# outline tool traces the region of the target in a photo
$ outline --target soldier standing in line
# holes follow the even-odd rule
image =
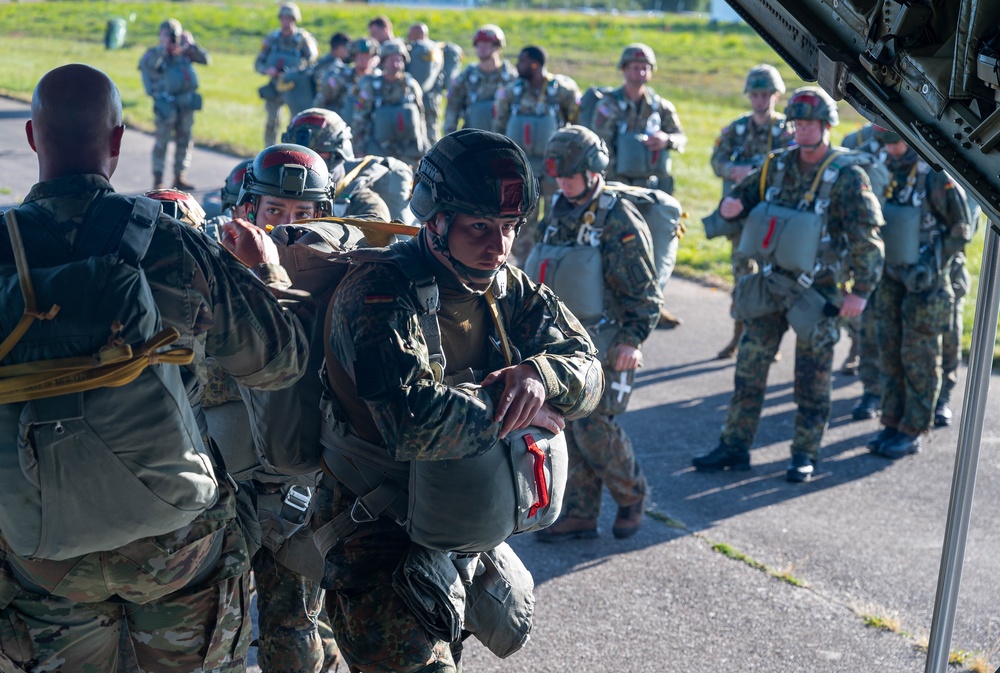
[[[293,1],[280,4],[278,16],[282,26],[265,37],[255,61],[255,70],[270,77],[270,82],[259,90],[260,97],[264,99],[267,117],[264,138],[264,147],[275,145],[278,133],[280,108],[288,105],[290,117],[309,106],[314,96],[311,90],[312,83],[309,74],[318,55],[316,39],[307,31],[300,29],[297,25],[301,20],[301,11]]]
[[[955,298],[949,271],[954,258],[972,238],[971,214],[963,191],[946,173],[932,170],[900,136],[891,130],[877,128],[876,132],[885,148],[885,162],[892,176],[884,210],[886,223],[882,230],[885,247],[885,273],[874,294],[876,331],[882,380],[881,420],[884,427],[867,446],[877,455],[894,460],[921,451],[921,434],[928,432],[934,423],[936,399],[942,384],[942,334],[952,328]]]
[[[316,94],[314,101],[321,100],[321,88],[326,78],[334,75],[341,70],[348,67],[351,55],[350,49],[353,40],[344,32],[335,32],[330,39],[330,51],[317,59],[312,68],[313,83]]]
[[[624,84],[603,98],[595,109],[592,128],[604,141],[610,152],[611,160],[607,173],[607,180],[658,189],[672,195],[674,186],[669,151],[683,152],[687,141],[675,108],[672,103],[658,95],[648,84],[656,67],[655,54],[649,46],[641,43],[634,43],[625,46],[617,66],[624,78]],[[674,237],[668,250],[654,250],[658,279],[663,291],[673,270],[679,239]],[[662,306],[658,326],[663,329],[672,329],[683,322]]]
[[[393,31],[393,25],[390,19],[385,15],[379,15],[369,21],[367,26],[369,31],[370,36],[380,44],[395,38]]]
[[[848,154],[830,148],[830,128],[840,121],[835,102],[819,87],[802,87],[793,94],[784,113],[794,123],[796,147],[771,153],[760,169],[753,169],[722,201],[718,210],[723,218],[744,220],[740,249],[757,258],[761,270],[742,279],[736,295],[736,317],[746,323],[737,356],[734,391],[718,447],[691,460],[698,471],[750,470],[749,450],[758,426],[766,390],[767,373],[784,334],[791,325],[796,331],[794,398],[798,407],[791,447],[792,459],[785,473],[788,482],[810,481],[818,459],[822,436],[829,418],[833,348],[840,335],[836,317],[852,318],[861,314],[881,275],[884,251],[877,229],[883,222],[878,202],[864,169],[851,163],[837,163]],[[850,294],[842,290],[852,273],[853,287]],[[780,225],[782,233],[774,246],[769,245]],[[796,226],[785,227],[794,218]]]
[[[247,543],[237,519],[233,490],[215,476],[189,403],[197,402],[196,385],[183,381],[192,399],[172,397],[167,384],[137,402],[162,411],[149,416],[155,426],[108,448],[129,457],[151,442],[159,454],[143,467],[145,478],[186,481],[202,475],[209,506],[182,526],[58,561],[37,553],[21,554],[12,533],[25,531],[23,514],[0,538],[0,618],[9,628],[0,629],[0,653],[12,670],[115,670],[121,623],[126,622],[139,667],[146,671],[208,670],[243,671],[251,634],[247,600],[249,592]],[[251,227],[231,222],[226,231],[226,252],[194,229],[162,215],[144,225],[152,229],[142,269],[163,326],[178,329],[185,344],[200,340],[208,354],[245,386],[274,389],[291,385],[304,371],[308,343],[299,321],[274,299],[288,279],[268,238]],[[145,199],[116,196],[109,181],[117,166],[124,129],[119,91],[106,75],[88,66],[73,64],[59,67],[43,76],[34,92],[27,137],[39,160],[39,180],[20,207],[32,211],[22,222],[22,237],[35,237],[23,224],[41,216],[80,245],[117,221],[90,223],[90,213],[121,213],[118,203],[134,208],[145,207]],[[135,535],[136,519],[145,526],[155,525],[163,516],[145,517],[134,497],[124,502],[121,494],[139,480],[134,476],[89,491],[87,513],[127,538]],[[189,431],[183,441],[175,444],[162,430],[167,418],[176,415]],[[18,436],[18,408],[11,406],[2,436],[12,443]],[[135,412],[126,387],[115,424],[120,433],[128,428],[121,419]],[[6,513],[18,481],[10,478],[0,510]],[[92,428],[112,419],[96,418],[92,406],[81,413]],[[112,514],[98,511],[103,489],[111,496]],[[176,365],[162,363],[158,373],[168,382]],[[82,426],[62,421],[64,433],[76,433]],[[285,297],[289,310],[301,305],[291,297]],[[187,469],[181,469],[177,456],[188,456]],[[70,513],[64,510],[54,515],[63,521]],[[4,451],[16,455],[13,444]]]
[[[425,117],[423,107],[423,93],[419,85],[404,69],[410,54],[402,40],[393,39],[380,44],[382,72],[361,78],[358,87],[358,99],[350,123],[358,151],[368,154],[394,157],[416,166],[427,149]]]
[[[428,26],[422,22],[411,26],[407,35],[409,54],[407,71],[419,84],[423,93],[423,105],[425,116],[428,146],[436,143],[440,136],[438,129],[438,122],[440,114],[441,76],[444,65],[444,56],[442,45],[429,39]]]
[[[443,137],[422,160],[410,208],[425,227],[411,240],[390,246],[380,261],[364,260],[356,263],[341,283],[331,305],[325,371],[333,407],[328,419],[370,444],[373,460],[436,461],[477,456],[513,431],[533,425],[557,432],[567,420],[588,415],[599,402],[603,381],[592,344],[582,326],[548,288],[534,285],[523,272],[506,264],[517,229],[524,224],[537,199],[537,186],[525,155],[509,138],[470,128]],[[317,524],[351,518],[357,525],[326,554],[327,602],[338,642],[350,670],[362,672],[428,671],[455,673],[462,644],[435,637],[394,588],[393,574],[414,544],[393,516],[350,517],[359,510],[359,495],[328,474],[318,491]],[[404,269],[418,267],[438,288],[437,339],[432,339],[420,288]],[[324,459],[334,475],[330,454],[337,449],[325,443]],[[481,384],[474,387],[458,385],[464,380]],[[509,367],[502,352],[515,356]]]
[[[159,32],[160,45],[149,49],[140,60],[139,65],[146,94],[153,98],[155,130],[155,139],[152,156],[153,190],[163,189],[167,147],[172,138],[175,143],[173,188],[188,190],[195,188],[185,180],[185,174],[190,166],[194,112],[202,107],[201,95],[197,92],[198,79],[192,63],[208,64],[209,58],[204,49],[197,45],[191,33],[183,30],[181,23],[174,18],[160,23]]]
[[[478,63],[468,65],[451,84],[448,94],[443,133],[448,134],[458,129],[460,120],[464,128],[476,128],[492,130],[496,111],[495,102],[497,92],[508,86],[518,78],[518,72],[514,65],[502,58],[501,53],[506,44],[505,34],[497,25],[487,24],[480,27],[472,37]]]
[[[540,182],[541,206],[535,213],[535,219],[531,226],[522,231],[514,247],[513,256],[516,264],[524,264],[533,242],[533,229],[541,219],[543,211],[551,207],[551,197],[556,193],[556,181],[545,172],[544,157],[546,144],[558,129],[577,121],[581,93],[575,81],[567,76],[548,72],[546,68],[547,54],[543,48],[532,45],[521,50],[517,64],[518,80],[498,90],[496,97],[496,116],[493,126],[495,132],[504,134],[513,140],[525,151]]]
[[[759,167],[771,151],[788,147],[793,141],[793,135],[784,115],[775,111],[776,104],[785,91],[785,85],[777,69],[767,64],[761,64],[751,69],[746,78],[744,94],[748,96],[752,110],[726,126],[717,139],[711,158],[711,165],[716,175],[723,180],[722,197],[726,196],[734,185],[740,181],[752,170]],[[739,252],[739,233],[728,236],[731,243],[731,267],[735,286],[742,277],[756,272],[756,263]],[[735,320],[732,340],[717,354],[717,359],[728,359],[735,356],[743,330],[743,323]]]
[[[559,186],[553,205],[536,231],[536,242],[524,267],[533,280],[549,285],[583,323],[599,351],[607,384],[600,406],[587,417],[567,422],[566,431],[570,467],[560,520],[537,534],[542,542],[596,537],[603,485],[607,486],[618,507],[612,533],[617,539],[633,536],[641,526],[648,487],[643,471],[636,460],[630,438],[614,417],[626,411],[637,369],[643,365],[641,345],[655,327],[662,299],[652,259],[652,240],[648,227],[636,208],[605,182],[602,175],[610,160],[604,141],[583,126],[571,125],[559,130],[550,140],[545,153],[546,167]],[[561,256],[560,264],[546,265],[547,257]]]
[[[380,51],[379,44],[372,38],[366,37],[355,40],[350,46],[351,65],[335,70],[328,70],[326,75],[317,85],[317,92],[314,102],[314,107],[322,107],[338,113],[342,118],[350,119],[355,109],[358,98],[358,84],[364,76],[381,74],[378,68]]]

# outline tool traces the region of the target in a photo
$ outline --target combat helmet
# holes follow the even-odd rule
[[[569,125],[556,132],[547,143],[544,156],[546,172],[551,177],[569,177],[587,172],[603,173],[609,164],[609,154],[604,141],[591,130],[579,125]]]
[[[331,192],[330,175],[325,161],[314,151],[304,146],[293,144],[277,144],[265,149],[258,154],[246,171],[237,201],[238,206],[255,200],[257,196],[267,195],[285,199],[318,202],[325,213],[331,211]]]
[[[506,47],[506,40],[504,32],[499,26],[492,24],[485,24],[476,31],[473,37],[472,43],[474,48],[479,41],[489,41],[499,45],[502,49]]]
[[[336,112],[322,108],[310,108],[300,112],[292,118],[287,129],[281,139],[283,143],[290,143],[307,147],[317,153],[331,153],[330,157],[327,161],[328,169],[353,157],[352,137],[350,128]]]
[[[785,115],[789,121],[802,120],[819,120],[825,122],[830,126],[836,126],[839,122],[839,116],[836,103],[827,93],[817,86],[805,86],[796,90],[792,95],[785,110]]]
[[[390,56],[396,54],[401,55],[407,65],[410,61],[410,55],[406,44],[402,39],[396,38],[384,41],[380,46],[380,58],[384,61]]]
[[[221,203],[222,210],[230,209],[236,206],[244,177],[249,167],[252,163],[254,159],[245,159],[236,165],[227,177],[225,183],[220,191]]]
[[[873,123],[873,134],[875,139],[882,144],[887,144],[899,142],[903,139],[896,131]]]
[[[506,136],[479,129],[469,128],[450,133],[437,142],[421,160],[416,173],[410,208],[419,222],[431,222],[440,212],[445,214],[445,224],[437,235],[429,230],[434,248],[446,256],[460,275],[469,280],[489,279],[497,273],[469,268],[452,258],[448,249],[448,232],[454,213],[461,213],[481,217],[517,218],[516,231],[520,229],[537,204],[539,188],[526,155],[518,145]]]
[[[380,47],[378,42],[374,39],[370,37],[361,37],[350,43],[349,52],[352,58],[362,53],[367,53],[373,56],[379,56],[380,52]]]
[[[172,40],[174,43],[178,43],[183,33],[183,28],[181,22],[174,18],[170,18],[160,23],[159,32],[167,32],[172,36]]]
[[[649,64],[655,72],[657,66],[655,55],[651,47],[643,43],[630,43],[624,48],[618,63],[617,68],[621,71],[629,62],[645,62]]]
[[[278,17],[279,19],[285,16],[289,16],[293,18],[296,23],[301,23],[302,18],[300,9],[296,3],[292,2],[283,2],[279,7]]]
[[[167,215],[197,229],[203,229],[205,224],[206,216],[205,210],[191,194],[174,189],[162,189],[146,192],[144,196],[161,202],[162,211]]]
[[[748,73],[745,82],[744,95],[754,91],[776,92],[781,94],[785,94],[786,88],[781,76],[777,69],[770,65],[766,64],[761,64],[753,67]]]

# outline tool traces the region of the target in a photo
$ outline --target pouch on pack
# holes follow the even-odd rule
[[[735,287],[732,308],[732,318],[740,321],[753,319],[780,312],[784,308],[781,303],[772,292],[769,277],[760,272],[741,277]]]
[[[601,320],[604,310],[605,294],[600,247],[579,245],[555,245],[541,242],[533,246],[524,265],[524,272],[536,282],[546,284],[573,313],[585,327]]]
[[[811,210],[800,210],[761,200],[745,218],[739,248],[740,253],[762,262],[770,262],[784,270],[795,274],[810,273],[814,270],[823,228],[823,216]]]
[[[885,224],[880,230],[885,250],[885,264],[892,266],[908,266],[916,264],[920,257],[922,208],[906,205],[901,205],[891,201],[884,204],[882,208]]]
[[[470,104],[466,110],[464,128],[474,128],[486,130],[492,130],[495,113],[495,105],[493,100],[479,100]]]
[[[617,174],[632,179],[641,179],[653,175],[662,175],[670,173],[670,161],[669,150],[651,150],[644,145],[645,133],[622,132],[617,135],[615,146],[615,170]]]
[[[444,55],[440,45],[428,40],[421,40],[409,43],[410,58],[406,71],[419,85],[422,92],[427,93],[433,91],[436,85],[444,64]]]
[[[0,484],[0,528],[15,555],[62,560],[93,552],[111,550],[141,538],[162,535],[184,527],[216,502],[219,494],[215,471],[204,444],[177,365],[192,362],[192,350],[160,351],[179,337],[177,329],[163,329],[159,311],[141,266],[161,212],[158,201],[109,194],[96,202],[86,214],[74,247],[42,208],[30,203],[8,213],[7,236],[0,236],[0,333],[8,335],[0,347]],[[38,311],[47,312],[41,319],[30,320]]]
[[[795,332],[799,341],[810,344],[814,347],[819,346],[821,341],[827,338],[826,330],[821,328],[823,321],[836,316],[839,311],[838,307],[828,302],[827,298],[814,288],[804,289],[788,309],[785,315],[788,322]]]
[[[519,113],[512,115],[507,124],[505,134],[519,146],[530,157],[542,157],[549,139],[558,131],[558,122],[553,111],[542,115],[533,115]]]
[[[654,265],[658,277],[664,284],[672,272],[678,241],[687,231],[683,221],[685,216],[678,200],[664,190],[635,186],[610,181],[606,186],[636,206],[650,230]]]
[[[466,585],[465,628],[498,657],[505,658],[518,651],[528,642],[532,625],[534,607],[533,580],[531,574],[511,547],[506,542],[491,550],[479,555],[481,570],[477,570],[470,584]]]
[[[166,69],[163,75],[166,93],[173,95],[195,90],[199,85],[196,71],[189,61],[182,61],[174,64]]]
[[[415,133],[420,117],[420,112],[415,103],[383,105],[375,110],[373,124],[373,138],[379,143],[384,145],[396,142],[408,141],[415,137]]]
[[[413,187],[413,169],[403,161],[390,157],[379,157],[371,155],[345,161],[345,168],[347,175],[336,190],[338,196],[368,187],[381,197],[388,207],[391,218],[407,224],[413,224],[415,219],[408,206]]]

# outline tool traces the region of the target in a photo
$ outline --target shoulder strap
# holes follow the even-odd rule
[[[395,260],[402,272],[413,285],[416,291],[420,313],[418,319],[428,350],[429,360],[440,367],[440,375],[443,379],[446,362],[441,341],[441,333],[437,314],[440,307],[440,295],[436,279],[419,260],[412,245],[399,246]]]

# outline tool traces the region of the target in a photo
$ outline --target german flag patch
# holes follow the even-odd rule
[[[628,233],[621,236],[620,241],[622,243],[628,243],[632,241],[636,238],[636,233]]]
[[[392,295],[378,294],[380,295],[366,295],[364,301],[364,305],[388,304],[393,303],[396,297]]]

